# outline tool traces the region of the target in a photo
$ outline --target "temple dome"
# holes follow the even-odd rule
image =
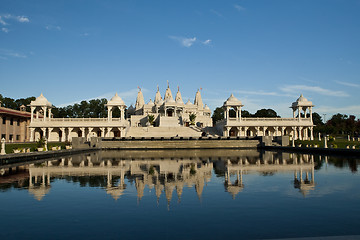
[[[242,105],[241,101],[236,98],[232,93],[229,98],[224,102],[224,106],[242,106]]]
[[[190,106],[192,106],[193,105],[190,100],[190,98],[185,105]]]
[[[146,104],[150,106],[154,106],[154,102],[150,99],[148,103]]]
[[[44,97],[42,93],[41,94],[39,97],[37,97],[35,101],[31,101],[30,106],[43,106],[52,107],[52,104]]]
[[[292,108],[301,107],[313,107],[313,106],[312,102],[307,99],[302,95],[304,94],[301,94],[299,98],[298,98],[295,103],[294,101],[292,104]]]
[[[206,103],[204,109],[206,110],[210,110],[210,109],[207,105]]]
[[[112,97],[110,101],[108,101],[107,105],[112,106],[116,106],[125,105],[124,101],[120,98],[122,97],[119,97],[117,93],[116,93],[114,97]]]

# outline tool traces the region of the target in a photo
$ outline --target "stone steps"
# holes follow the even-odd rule
[[[200,137],[203,131],[199,128],[189,127],[130,127],[128,131],[127,132],[126,137],[173,137],[177,136],[182,137]]]

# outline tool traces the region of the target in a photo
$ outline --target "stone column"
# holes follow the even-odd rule
[[[112,128],[110,127],[107,128],[107,133],[108,137],[110,137],[110,133]]]
[[[314,140],[313,133],[313,127],[310,127],[310,140]]]
[[[299,122],[301,118],[301,111],[299,106],[298,108],[298,118]]]
[[[267,135],[266,134],[267,127],[263,127],[263,136]]]
[[[31,107],[31,122],[33,122],[33,119],[35,118],[33,118],[35,107]]]
[[[88,129],[87,140],[89,141],[90,140],[90,136],[93,129],[94,128],[90,127]]]
[[[101,137],[104,137],[105,133],[105,127],[102,127],[100,128],[101,132]]]
[[[68,129],[67,127],[68,131],[67,139],[70,143],[71,139],[71,133],[73,129],[74,128],[68,127]]]
[[[299,127],[299,137],[298,135],[299,140],[302,140],[302,136],[303,134],[302,133],[303,127]]]
[[[239,117],[239,113],[237,107],[236,109],[236,121],[238,121]]]
[[[293,131],[293,136],[292,136],[295,141],[297,138],[297,131],[296,127],[292,127]]]
[[[256,131],[256,136],[259,136],[259,131],[260,127],[255,127]]]
[[[281,136],[284,136],[286,127],[281,127]]]
[[[51,115],[51,108],[49,108],[48,111],[48,118],[50,121]]]
[[[43,138],[47,139],[45,138],[47,138],[46,129],[47,128],[41,128],[41,129],[43,133]]]
[[[310,116],[310,121],[313,122],[312,113],[312,107],[309,108]]]
[[[247,131],[249,127],[244,127],[244,136],[247,136]]]
[[[1,140],[1,150],[0,155],[5,155],[6,154],[5,147],[5,140],[3,137]]]
[[[65,128],[63,127],[61,128],[60,129],[62,133],[61,140],[61,142],[65,142],[66,140],[66,135]]]
[[[278,127],[275,127],[275,135],[278,136],[279,135],[278,132],[279,134]]]
[[[111,119],[111,108],[109,105],[107,111],[108,109],[108,121],[112,120]]]
[[[43,113],[44,113],[43,117],[43,121],[46,121],[46,119],[47,107],[43,107],[42,110],[43,108]]]
[[[121,119],[121,120],[125,120],[125,117],[124,110],[122,107],[120,111],[121,115],[120,113],[121,117],[120,115]]]
[[[48,138],[46,138],[50,141],[53,139],[50,139],[52,130],[54,129],[52,128],[48,128]]]
[[[82,127],[80,128],[81,132],[81,137],[85,137],[85,127]]]
[[[30,128],[30,141],[33,142],[34,140],[34,134],[35,128]]]

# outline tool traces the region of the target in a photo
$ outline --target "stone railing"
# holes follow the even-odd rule
[[[297,118],[241,118],[241,121],[250,121],[254,122],[259,121],[269,121],[285,122],[283,121],[290,122],[297,122],[300,120]],[[309,118],[303,118],[299,121],[310,122],[311,122],[311,119]],[[229,118],[228,121],[240,121],[240,119],[233,118]]]
[[[104,122],[108,121],[108,118],[49,118],[51,119],[46,119],[46,121],[51,122]],[[121,121],[121,119],[119,118],[113,118],[109,121]],[[32,121],[37,122],[44,122],[43,119],[35,119]]]

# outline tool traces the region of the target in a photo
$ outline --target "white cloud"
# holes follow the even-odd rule
[[[269,92],[261,90],[255,91],[238,90],[234,90],[233,92],[235,93],[247,95],[253,95],[270,96],[281,96],[294,97],[295,99],[296,95],[288,94],[284,94],[276,92]]]
[[[61,29],[61,27],[59,26],[47,25],[45,28],[48,30],[55,30],[60,31]]]
[[[29,18],[28,18],[24,16],[18,16],[16,17],[17,21],[22,22],[30,22]]]
[[[7,23],[8,19],[10,22],[11,20],[16,21],[22,23],[26,22],[30,22],[29,18],[28,18],[24,16],[16,16],[9,14],[2,14],[4,15],[0,15],[0,24],[4,26],[10,25]],[[7,33],[9,32],[9,29],[4,27],[0,29],[2,30],[0,31]],[[6,21],[5,20],[6,18]]]
[[[89,36],[89,33],[86,32],[81,34],[79,35],[85,37]]]
[[[30,22],[29,18],[25,16],[16,16],[9,14],[3,14],[5,15],[0,15],[0,23],[5,26],[9,24],[3,19],[14,20],[21,23]]]
[[[327,89],[317,86],[298,85],[287,85],[289,86],[281,87],[280,89],[285,92],[288,93],[298,93],[302,91],[314,92],[321,95],[331,96],[338,97],[346,97],[350,96],[345,92],[341,91],[336,91]]]
[[[168,37],[180,43],[182,46],[187,47],[191,47],[196,41],[196,37],[190,38],[181,37],[175,36],[170,36]]]
[[[245,9],[245,8],[237,4],[235,4],[234,7],[236,9],[239,11],[244,11]]]
[[[359,88],[360,86],[359,84],[352,83],[341,81],[334,81],[337,83],[341,85],[352,87],[356,87]]]
[[[318,106],[316,109],[317,112],[326,113],[337,114],[335,113],[350,114],[359,116],[359,114],[355,114],[360,112],[360,105],[352,105],[348,106],[337,107],[333,106]]]
[[[27,56],[25,54],[13,51],[13,50],[4,49],[0,49],[0,56],[4,57],[3,58],[3,59],[7,57],[22,58],[26,58]]]
[[[192,46],[196,43],[200,43],[204,45],[210,45],[211,41],[211,39],[208,39],[204,41],[200,40],[195,37],[191,38],[188,38],[176,36],[169,36],[169,38],[174,40],[178,42],[181,45],[188,48]]]
[[[0,24],[2,24],[4,26],[8,25],[2,18],[1,14],[0,17]]]
[[[207,45],[209,45],[211,43],[211,39],[208,39],[204,41],[203,40],[202,44]]]

